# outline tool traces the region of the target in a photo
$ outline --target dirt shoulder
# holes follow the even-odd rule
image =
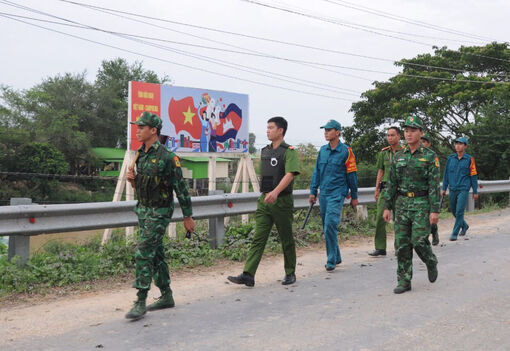
[[[4,343],[28,336],[44,336],[61,334],[77,328],[99,325],[115,319],[122,319],[134,300],[136,291],[131,288],[132,276],[128,275],[122,277],[94,283],[87,287],[85,283],[79,290],[55,289],[45,296],[36,296],[18,295],[0,303],[0,318],[3,336],[0,340],[0,347]],[[225,278],[229,275],[237,275],[242,271],[243,262],[219,261],[216,265],[209,267],[200,267],[171,273],[173,291],[177,306],[228,295],[238,292],[241,287],[230,284]],[[367,255],[368,251],[373,250],[373,238],[355,238],[340,244],[342,253],[343,262],[336,270],[347,270],[354,265],[367,264],[374,264],[381,259],[394,259],[393,236],[390,232],[388,239],[388,255],[384,258],[372,258]],[[471,236],[493,235],[498,232],[500,227],[510,215],[510,208],[479,214],[469,215],[467,219],[470,225],[467,240]],[[305,279],[310,276],[327,275],[324,269],[325,257],[325,248],[319,245],[315,247],[298,249],[297,279]],[[255,288],[277,283],[284,276],[282,255],[264,257],[257,272]],[[448,239],[453,223],[452,218],[440,220],[439,227],[441,245],[449,245]],[[158,289],[153,287],[149,294],[149,302],[160,294]]]

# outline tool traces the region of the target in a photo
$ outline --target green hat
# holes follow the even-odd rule
[[[457,137],[459,138],[455,139],[455,143],[456,142],[464,143],[467,147],[468,143],[468,139],[465,137]]]
[[[137,119],[135,122],[131,122],[129,123],[141,126],[145,126],[145,125],[159,129],[161,129],[162,125],[162,123],[161,119],[157,115],[147,112],[143,112]]]
[[[426,141],[431,142],[429,134],[425,132],[421,137],[421,139],[428,140]]]
[[[408,116],[403,126],[406,127],[417,128],[421,130],[425,129],[424,128],[422,122],[419,117],[412,116]]]
[[[341,128],[341,124],[337,121],[332,119],[330,119],[326,124],[320,127],[320,128],[329,129],[335,129],[340,131],[342,127]]]

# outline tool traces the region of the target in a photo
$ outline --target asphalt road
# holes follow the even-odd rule
[[[426,268],[414,254],[414,267],[413,290],[400,295],[394,295],[396,261],[392,255],[378,259],[367,258],[363,263],[343,264],[333,273],[324,272],[300,280],[292,286],[284,287],[279,282],[266,286],[251,288],[232,286],[232,294],[179,306],[173,309],[149,313],[141,321],[129,322],[120,315],[118,320],[109,323],[86,325],[72,332],[46,337],[32,337],[7,343],[5,350],[259,350],[502,350],[510,350],[510,244],[510,225],[500,228],[487,229],[488,233],[470,235],[468,240],[460,240],[434,249],[439,261],[439,279],[433,284],[428,283]]]

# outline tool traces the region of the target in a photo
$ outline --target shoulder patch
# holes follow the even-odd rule
[[[174,158],[173,158],[175,166],[180,168],[181,167],[180,160],[178,156],[174,156]]]
[[[392,146],[387,146],[383,148],[382,147],[381,151],[389,150],[388,149]]]
[[[436,156],[434,160],[435,167],[439,168],[440,166],[439,158]]]

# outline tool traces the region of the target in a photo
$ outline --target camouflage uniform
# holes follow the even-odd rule
[[[430,213],[438,213],[440,199],[439,176],[439,160],[433,151],[421,145],[418,149],[411,153],[408,145],[394,155],[390,170],[387,191],[384,195],[386,209],[395,211],[395,243],[397,252],[398,266],[397,270],[398,286],[410,287],[412,276],[412,265],[413,247],[421,260],[427,265],[430,279],[430,271],[436,270],[437,259],[432,250],[428,237],[430,233],[430,224],[429,217]],[[423,129],[421,122],[415,117],[408,117],[405,126]]]
[[[139,155],[136,163],[137,171],[135,180],[138,203],[135,208],[139,223],[139,230],[138,247],[135,255],[136,263],[136,278],[133,286],[143,292],[149,291],[153,277],[157,287],[163,291],[169,291],[170,279],[168,266],[165,260],[164,248],[162,243],[164,234],[172,216],[174,208],[173,192],[175,191],[184,217],[192,216],[192,206],[188,187],[183,177],[179,159],[175,154],[170,151],[158,141],[155,141],[146,153],[144,144],[138,149]],[[150,123],[151,118],[159,118],[152,114],[147,118]],[[133,123],[140,124],[145,122]]]

